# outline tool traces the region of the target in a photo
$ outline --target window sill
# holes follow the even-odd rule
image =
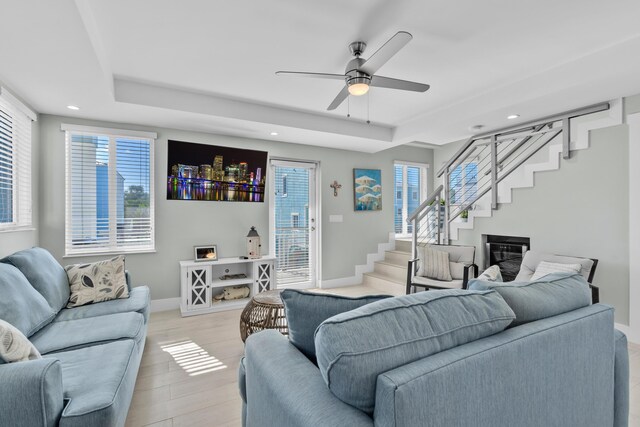
[[[62,258],[68,258],[91,257],[98,256],[119,255],[140,254],[157,253],[157,251],[154,247],[154,249],[130,250],[122,250],[100,251],[91,251],[80,253],[65,254]]]
[[[22,227],[16,226],[18,227],[14,227],[0,228],[0,233],[25,232],[28,231],[36,231],[36,229],[32,227],[28,226],[26,227]]]

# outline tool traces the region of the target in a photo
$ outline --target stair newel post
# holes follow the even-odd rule
[[[411,255],[412,253],[411,259],[415,259],[417,256],[417,247],[418,243],[417,240],[418,232],[417,230],[419,221],[417,215],[412,221],[412,244]]]
[[[443,198],[445,202],[444,214],[443,227],[443,241],[438,243],[449,244],[449,221],[450,199],[450,166],[447,166],[445,170],[443,187],[444,197],[441,196],[438,200],[435,201],[439,216],[440,214],[440,198]],[[440,228],[440,224],[438,221],[438,229]]]
[[[491,199],[492,209],[497,209],[498,205],[497,174],[498,163],[497,154],[497,133],[491,136],[490,146],[491,150],[491,171],[490,175],[491,181],[491,193],[492,191]]]
[[[570,117],[565,117],[562,122],[562,158],[566,160],[571,157],[570,148]]]

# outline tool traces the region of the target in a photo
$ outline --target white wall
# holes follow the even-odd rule
[[[570,160],[562,160],[560,170],[535,174],[535,188],[514,190],[511,204],[501,204],[491,218],[475,218],[474,230],[460,230],[459,239],[454,243],[475,245],[479,248],[477,262],[483,265],[482,234],[512,235],[530,237],[532,250],[594,258],[600,260],[593,283],[601,288],[601,301],[616,307],[616,323],[629,324],[629,196],[629,137],[627,124],[592,131],[590,136],[591,146],[588,150],[574,151]],[[462,140],[434,150],[434,172],[461,146]],[[627,113],[640,109],[640,95],[626,99],[625,106]],[[590,118],[595,119],[601,116],[595,115]]]
[[[263,248],[268,249],[269,195],[265,203],[202,202],[166,200],[167,143],[169,139],[268,151],[270,156],[320,161],[321,172],[322,280],[353,276],[355,265],[366,263],[366,254],[377,251],[377,244],[388,241],[388,233],[393,231],[393,160],[408,160],[432,164],[434,155],[431,149],[412,147],[399,147],[374,154],[369,154],[263,140],[239,138],[169,129],[145,127],[44,115],[40,117],[41,144],[40,207],[41,212],[40,245],[51,251],[62,264],[72,264],[97,258],[64,258],[64,134],[60,129],[60,123],[68,123],[158,132],[158,139],[155,146],[156,232],[157,253],[128,255],[126,261],[135,283],[150,285],[153,299],[179,297],[179,274],[178,261],[192,258],[194,245],[212,243],[217,244],[220,257],[244,255],[245,249],[245,238],[250,226],[255,225],[263,239]],[[383,210],[379,212],[353,212],[353,200],[352,171],[353,167],[382,169],[383,191]],[[343,185],[338,197],[334,197],[330,184],[334,179]],[[343,223],[328,223],[328,216],[339,213],[345,218]]]

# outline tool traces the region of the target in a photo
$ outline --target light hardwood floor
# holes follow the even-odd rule
[[[241,310],[237,310],[184,318],[176,311],[151,313],[148,335],[134,394],[127,420],[127,426],[191,426],[213,426],[228,427],[241,425],[241,399],[238,392],[237,377],[238,364],[244,349],[239,333],[239,321]],[[630,426],[640,427],[640,345],[629,344],[630,366]],[[354,296],[379,292],[366,287],[350,287],[329,291],[335,293]]]

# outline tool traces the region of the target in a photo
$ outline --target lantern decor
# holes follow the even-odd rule
[[[247,235],[247,253],[249,259],[256,259],[261,258],[261,249],[260,236],[253,225]]]

